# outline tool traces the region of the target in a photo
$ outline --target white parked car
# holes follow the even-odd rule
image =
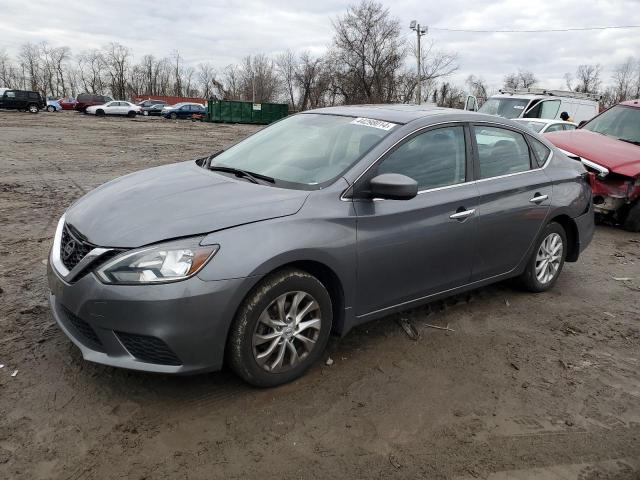
[[[518,119],[514,119],[514,121],[527,127],[533,131],[540,134],[558,131],[575,130],[578,126],[576,123],[558,120],[540,119],[520,118]]]
[[[126,101],[115,100],[104,104],[87,107],[86,113],[100,116],[107,115],[125,115],[129,117],[134,117],[140,112],[141,108],[136,105]]]
[[[563,112],[566,112],[571,120],[577,123],[588,121],[599,113],[599,105],[600,95],[585,93],[535,88],[514,90],[505,88],[501,90],[499,94],[489,97],[479,110],[476,97],[468,95],[465,105],[465,110],[476,110],[482,113],[500,116],[511,119],[522,118],[560,119]]]

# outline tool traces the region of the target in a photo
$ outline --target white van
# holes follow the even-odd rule
[[[465,110],[471,110],[512,119],[517,118],[528,118],[559,119],[562,112],[567,112],[571,120],[576,123],[589,120],[598,114],[600,95],[565,91],[530,88],[518,90],[506,89],[499,90],[499,94],[489,97],[478,111],[477,106],[477,100],[474,96],[469,95],[465,104]]]

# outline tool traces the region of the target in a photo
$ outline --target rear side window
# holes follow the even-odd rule
[[[417,181],[419,190],[429,189],[461,183],[465,182],[466,148],[464,129],[462,126],[456,126],[434,129],[418,135],[408,140],[384,159],[377,169],[377,174],[390,173],[397,173],[405,175]]]
[[[34,99],[38,100],[39,98],[39,94],[36,92],[29,92],[28,95],[30,99]]]
[[[538,167],[542,167],[546,162],[551,152],[550,149],[541,142],[536,139],[532,137],[529,137],[530,142],[532,149],[534,153],[536,163],[537,163]]]
[[[475,126],[475,136],[478,148],[479,159],[480,175],[481,179],[521,172],[529,170],[531,163],[528,146],[523,135],[517,132],[498,127]]]

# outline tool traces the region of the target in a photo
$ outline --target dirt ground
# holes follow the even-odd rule
[[[107,180],[146,167],[202,156],[252,132],[257,127],[207,124],[149,118],[130,119],[89,117],[67,112],[39,115],[0,111],[0,365],[0,475],[0,479],[139,479],[288,478],[302,479],[355,478],[550,479],[640,479],[640,236],[611,227],[598,226],[594,241],[577,264],[567,264],[554,290],[544,294],[525,294],[504,283],[404,314],[420,332],[417,342],[408,337],[393,316],[359,328],[342,339],[332,339],[327,352],[334,364],[319,364],[302,379],[277,389],[259,390],[247,386],[228,372],[187,377],[173,377],[130,372],[87,363],[53,322],[47,303],[45,262],[57,219],[71,202]],[[428,325],[449,326],[453,331],[431,329]]]

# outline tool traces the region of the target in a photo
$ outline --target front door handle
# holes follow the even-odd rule
[[[536,193],[534,197],[529,200],[531,203],[535,203],[538,204],[548,199],[548,195],[541,195],[538,193]]]
[[[476,209],[472,209],[468,210],[463,210],[450,215],[449,219],[462,220],[463,220],[468,217],[474,214],[475,214]]]

